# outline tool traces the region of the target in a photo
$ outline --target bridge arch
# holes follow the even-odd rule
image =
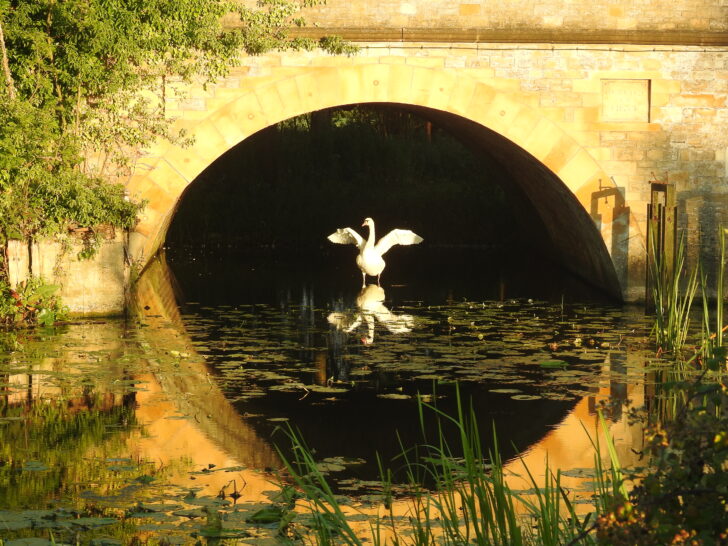
[[[603,190],[609,178],[592,156],[564,130],[530,105],[521,103],[482,80],[444,69],[435,69],[399,63],[373,62],[286,71],[247,90],[240,89],[209,101],[205,115],[177,121],[196,140],[190,148],[168,144],[141,160],[127,185],[129,194],[148,203],[130,239],[130,254],[143,268],[162,244],[179,200],[188,185],[206,168],[222,154],[256,132],[286,119],[321,109],[364,103],[387,103],[396,104],[445,125],[479,153],[485,154],[516,182],[510,187],[550,243],[556,259],[612,296],[621,297],[620,284],[607,248],[612,232],[611,224],[598,226],[590,215],[595,194]]]

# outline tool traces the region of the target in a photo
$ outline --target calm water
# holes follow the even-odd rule
[[[276,530],[245,523],[250,514],[269,503],[281,463],[276,444],[287,457],[286,424],[297,428],[339,491],[352,494],[356,503],[367,503],[378,491],[377,453],[397,474],[399,441],[407,447],[424,441],[418,418],[417,395],[451,415],[456,409],[456,384],[465,403],[472,404],[487,450],[495,423],[504,459],[521,452],[537,472],[548,451],[551,463],[579,477],[593,456],[583,426],[593,427],[598,404],[610,405],[610,420],[621,450],[628,454],[640,435],[623,418],[626,400],[642,403],[647,324],[640,311],[602,303],[579,282],[528,256],[515,264],[475,250],[412,252],[403,248],[383,275],[382,286],[362,286],[351,252],[314,252],[285,259],[271,252],[213,260],[182,253],[169,258],[173,273],[156,261],[139,283],[140,318],[132,320],[81,321],[49,330],[3,335],[0,379],[0,538],[38,537],[71,542],[99,538],[126,543],[134,536],[157,537],[184,544],[204,535],[210,512],[221,511],[231,536],[270,537]],[[436,421],[425,416],[425,434],[432,439]]]

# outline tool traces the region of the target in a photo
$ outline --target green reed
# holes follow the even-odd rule
[[[685,265],[685,241],[681,238],[677,246],[673,264],[668,263],[664,256],[656,254],[655,244],[651,245],[652,250],[648,266],[652,282],[652,295],[654,306],[655,320],[653,331],[657,346],[664,352],[678,353],[685,344],[690,328],[690,312],[699,282],[698,268],[694,268],[687,276],[684,288],[682,286],[684,276],[683,272]]]
[[[433,441],[411,448],[402,447],[400,456],[408,482],[409,517],[405,520],[396,517],[393,510],[394,502],[391,492],[392,472],[380,465],[383,488],[382,501],[385,513],[370,520],[370,537],[363,537],[352,528],[336,494],[317,467],[311,451],[296,432],[289,427],[286,433],[293,445],[293,459],[289,462],[279,449],[290,477],[303,496],[313,516],[312,534],[303,538],[318,544],[342,543],[358,545],[370,540],[377,545],[387,543],[398,545],[463,544],[502,545],[573,545],[594,543],[592,515],[580,516],[562,485],[560,471],[554,472],[547,466],[543,482],[539,484],[524,462],[523,467],[531,489],[525,493],[512,490],[507,482],[494,431],[494,447],[489,453],[484,452],[473,408],[465,409],[458,391],[456,415],[451,416],[420,400],[418,404],[422,431],[426,413],[437,420],[437,433]],[[605,469],[597,452],[596,483],[594,509],[603,514],[614,504],[615,494],[622,500],[626,495],[616,452],[610,442],[611,469]],[[455,446],[449,446],[444,430],[454,426],[458,439]],[[604,433],[610,436],[603,421]],[[427,488],[423,483],[435,484]]]
[[[719,232],[719,243],[720,247],[719,258],[719,265],[716,278],[715,295],[715,310],[711,313],[710,304],[709,286],[706,275],[701,271],[702,313],[703,318],[702,325],[703,349],[704,356],[708,359],[715,349],[723,346],[724,322],[724,290],[725,268],[726,238],[726,229],[722,228]]]
[[[682,359],[680,352],[684,347],[690,333],[691,325],[691,312],[696,293],[700,290],[702,303],[701,314],[701,336],[696,339],[696,345],[701,347],[703,359],[709,359],[716,348],[724,346],[724,299],[726,244],[726,229],[722,227],[719,231],[719,264],[715,279],[715,285],[712,290],[708,278],[700,263],[688,273],[685,267],[685,246],[683,238],[679,242],[676,249],[674,270],[664,257],[656,254],[653,246],[648,266],[652,283],[652,295],[655,317],[653,329],[656,344],[661,351],[673,353],[678,360]],[[715,307],[711,310],[711,301],[715,301]]]

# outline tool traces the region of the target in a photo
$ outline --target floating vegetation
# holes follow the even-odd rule
[[[485,425],[496,419],[513,436],[503,440],[505,459],[535,443],[566,416],[578,399],[605,380],[604,369],[616,361],[613,377],[638,376],[635,360],[623,361],[627,345],[641,349],[629,332],[644,330],[643,319],[618,309],[551,306],[541,302],[511,301],[505,303],[465,301],[434,306],[394,304],[391,309],[412,315],[415,327],[407,334],[378,330],[373,344],[361,343],[363,332],[333,331],[325,318],[339,302],[322,303],[321,307],[290,305],[186,306],[180,324],[151,316],[142,327],[123,321],[83,321],[52,331],[23,331],[0,356],[0,523],[3,541],[33,539],[71,543],[126,544],[141,536],[172,544],[207,539],[263,541],[290,535],[297,525],[315,525],[302,514],[291,524],[290,499],[264,495],[282,464],[273,450],[271,434],[290,423],[316,446],[316,470],[330,477],[341,505],[378,505],[389,493],[398,499],[410,494],[405,476],[395,474],[391,483],[379,479],[379,461],[388,463],[399,453],[395,431],[408,446],[416,430],[418,398],[446,411],[452,408],[456,384],[475,401],[474,408]],[[548,360],[566,364],[543,367]]]

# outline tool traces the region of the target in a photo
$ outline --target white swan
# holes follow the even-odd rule
[[[362,226],[369,226],[369,236],[365,241],[356,231],[349,227],[339,229],[327,237],[331,242],[339,244],[355,244],[360,251],[355,261],[362,272],[363,280],[362,286],[366,286],[366,275],[376,276],[378,284],[381,274],[386,265],[382,257],[395,244],[406,245],[419,244],[424,239],[410,230],[394,229],[375,243],[375,228],[373,218],[365,218]]]

